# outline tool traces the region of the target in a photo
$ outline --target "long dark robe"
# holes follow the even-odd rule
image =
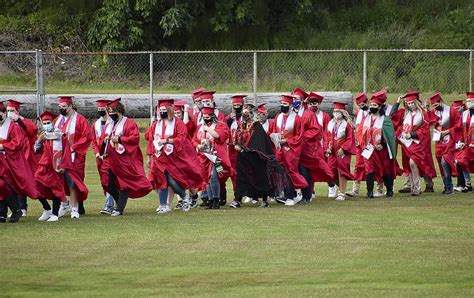
[[[291,185],[289,182],[288,177],[283,168],[276,159],[270,138],[268,136],[259,122],[255,122],[249,139],[245,141],[242,137],[243,134],[239,127],[236,134],[236,143],[244,149],[237,154],[236,171],[236,187],[235,196],[240,197],[247,196],[253,198],[265,198],[268,196],[273,196],[280,197],[282,192],[286,194],[292,192]]]

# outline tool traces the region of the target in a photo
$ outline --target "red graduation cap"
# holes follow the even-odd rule
[[[290,95],[282,95],[281,102],[283,102],[287,103],[292,104],[294,99],[294,96]]]
[[[382,99],[386,101],[387,99],[387,91],[386,89],[382,89],[372,94],[372,97],[377,97]]]
[[[214,99],[214,95],[216,91],[205,91],[201,93],[201,98],[204,99],[209,99],[213,100]]]
[[[58,103],[65,103],[72,104],[73,101],[71,96],[60,96],[58,99]]]
[[[466,94],[466,98],[469,99],[474,99],[474,92],[468,91]]]
[[[298,96],[299,96],[304,100],[308,97],[308,93],[307,93],[303,90],[300,88],[295,88],[292,93],[293,95]]]
[[[456,108],[459,107],[463,107],[464,109],[465,105],[463,100],[456,100],[454,101],[453,102],[452,107]]]
[[[173,105],[174,103],[174,99],[159,99],[158,104],[159,107],[169,107]]]
[[[268,103],[262,103],[258,105],[257,109],[257,113],[261,113],[266,114],[268,113],[268,111],[265,106]]]
[[[24,104],[15,100],[8,100],[7,103],[7,107],[11,107],[17,109],[15,110],[19,110],[20,109],[20,105]]]
[[[202,113],[207,115],[211,114],[215,114],[214,113],[215,108],[213,107],[203,107],[202,109]]]
[[[96,101],[98,107],[107,107],[107,104],[111,101],[107,100],[101,99]]]
[[[321,103],[324,97],[316,93],[312,92],[307,96],[308,101],[311,103],[316,102]]]
[[[56,117],[56,115],[55,114],[48,111],[46,111],[42,113],[39,118],[41,121],[45,121],[48,120],[53,121]]]
[[[248,96],[246,95],[235,95],[231,97],[232,103],[233,104],[237,103],[242,104],[244,104],[244,98]]]
[[[364,92],[360,92],[360,93],[355,96],[354,96],[353,100],[355,100],[357,104],[358,105],[362,104],[366,99],[367,101],[367,96]]]
[[[336,102],[334,102],[334,109],[343,110],[347,109],[346,108],[347,103],[346,105],[346,103]]]
[[[3,102],[0,102],[0,109],[5,109],[6,108]]]
[[[174,103],[174,107],[175,111],[178,110],[184,110],[184,106],[188,104],[187,102],[181,101],[177,101]]]
[[[192,91],[192,95],[193,99],[199,98],[201,95],[204,90],[205,92],[205,88],[200,88]]]
[[[107,102],[107,106],[113,108],[117,106],[121,101],[121,98],[118,98],[114,100],[109,102],[108,104]]]
[[[405,98],[406,102],[411,102],[415,100],[419,99],[419,92],[417,91],[412,90],[408,90],[406,96],[405,94]]]
[[[431,104],[433,104],[440,101],[442,98],[441,99],[441,94],[439,92],[435,93],[432,97],[431,95],[430,100]]]

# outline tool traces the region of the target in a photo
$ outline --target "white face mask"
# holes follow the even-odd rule
[[[342,120],[343,118],[343,116],[341,112],[334,112],[333,115],[336,120]]]
[[[412,111],[415,111],[417,108],[416,104],[412,103],[408,103],[410,104],[407,104],[408,108]]]
[[[44,130],[47,132],[52,132],[53,130],[54,129],[52,124],[50,123],[51,124],[47,124],[43,126]]]
[[[474,109],[474,101],[468,101],[466,104],[468,109]]]
[[[7,117],[10,118],[12,118],[14,114],[14,112],[10,111],[7,112]]]

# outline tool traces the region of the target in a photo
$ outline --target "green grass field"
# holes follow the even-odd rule
[[[40,203],[30,200],[29,215],[17,224],[2,224],[0,228],[1,249],[3,257],[0,273],[0,296],[188,296],[431,296],[474,296],[474,193],[447,196],[440,195],[442,184],[438,177],[435,181],[436,193],[415,198],[397,193],[393,199],[382,198],[369,200],[362,197],[339,202],[326,198],[327,186],[317,183],[317,197],[310,205],[287,207],[273,203],[267,210],[248,204],[237,210],[226,207],[220,210],[193,209],[187,215],[178,210],[160,217],[155,212],[158,202],[155,192],[139,200],[130,200],[124,216],[116,218],[99,214],[103,199],[92,154],[89,154],[86,172],[86,181],[91,190],[86,205],[87,214],[78,220],[72,220],[68,216],[55,223],[41,223],[37,221],[41,213]],[[401,179],[397,179],[396,190],[401,186]]]

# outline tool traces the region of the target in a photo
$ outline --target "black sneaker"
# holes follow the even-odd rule
[[[411,188],[403,188],[398,191],[400,193],[410,193],[411,192]]]
[[[0,217],[0,223],[6,223],[6,218],[4,217]]]
[[[22,216],[22,212],[23,211],[19,210],[15,213],[12,213],[12,214],[9,220],[10,223],[15,223],[19,221]]]
[[[86,212],[84,207],[84,203],[83,202],[79,202],[81,203],[78,203],[78,211],[80,215],[84,215]]]
[[[241,206],[240,202],[234,200],[234,201],[228,206],[235,209],[242,207]]]
[[[202,207],[207,207],[209,205],[210,201],[209,202],[208,198],[201,198],[202,202],[199,206]]]
[[[444,192],[443,194],[447,195],[451,195],[455,193],[454,192],[453,188],[448,188],[450,189],[447,188]]]
[[[263,208],[268,208],[269,207],[269,203],[265,201],[262,202],[260,207]]]
[[[434,193],[434,187],[432,186],[426,186],[424,191],[422,192],[429,193]]]
[[[100,214],[111,215],[113,211],[113,209],[107,209],[105,208],[101,210],[100,213]]]
[[[191,197],[191,208],[195,208],[198,207],[198,196],[197,194]]]
[[[181,201],[179,201],[175,207],[175,209],[177,209],[178,210],[183,208],[183,205]]]

